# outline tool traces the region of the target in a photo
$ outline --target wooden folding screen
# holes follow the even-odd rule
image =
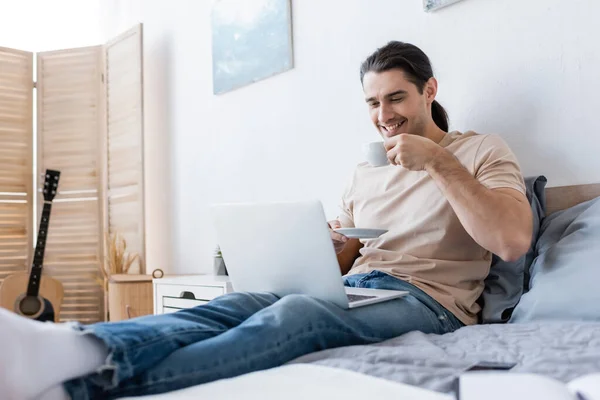
[[[45,168],[61,170],[61,177],[51,216],[44,262],[44,272],[60,280],[65,288],[65,296],[60,317],[62,321],[96,322],[104,318],[104,298],[100,269],[104,262],[106,236],[117,233],[126,239],[129,251],[140,255],[139,262],[132,267],[131,273],[143,273],[145,256],[144,236],[142,28],[141,24],[103,45],[37,53],[37,83],[33,82],[33,53],[0,47],[0,281],[13,272],[28,270],[33,249],[33,239],[43,200],[39,193]],[[33,121],[37,127],[37,146],[33,146]],[[37,201],[38,215],[33,218],[33,205]],[[34,92],[37,96],[35,119],[33,103]],[[38,190],[37,196],[32,190],[35,182]],[[34,159],[37,165],[34,176]]]

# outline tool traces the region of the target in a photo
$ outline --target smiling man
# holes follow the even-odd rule
[[[447,115],[436,99],[437,85],[427,56],[415,46],[393,41],[370,56],[361,67],[361,79],[372,122],[383,137],[390,165],[382,167],[360,164],[342,198],[340,218],[329,225],[385,228],[389,232],[377,239],[360,242],[331,232],[346,286],[409,291],[407,296],[363,307],[347,309],[302,294],[279,297],[271,293],[231,293],[212,300],[207,304],[169,314],[142,317],[119,322],[87,325],[47,324],[29,320],[0,309],[0,398],[21,400],[104,399],[160,393],[280,365],[307,353],[341,346],[374,343],[412,331],[442,334],[476,322],[477,303],[494,253],[507,260],[518,259],[530,245],[532,218],[517,160],[499,136],[448,132]]]
[[[480,308],[476,302],[482,291],[493,253],[505,260],[516,260],[529,249],[532,231],[532,217],[517,159],[499,136],[454,132],[448,133],[447,113],[436,100],[438,85],[428,58],[421,50],[411,44],[391,42],[366,59],[361,68],[361,79],[371,119],[383,139],[390,165],[383,167],[371,167],[366,163],[359,165],[343,198],[341,216],[330,225],[348,227],[377,227],[391,231],[379,239],[366,241],[364,245],[355,240],[349,240],[338,255],[342,272],[352,275],[380,271],[410,283],[424,291],[466,324],[474,324]]]

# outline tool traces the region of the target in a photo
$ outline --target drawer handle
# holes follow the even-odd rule
[[[181,292],[180,298],[194,300],[196,300],[195,296],[192,292],[188,291],[185,291]]]

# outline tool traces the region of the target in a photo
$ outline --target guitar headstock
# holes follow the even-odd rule
[[[60,177],[60,171],[47,169],[45,173],[45,178],[43,190],[44,201],[52,201],[56,195],[58,191],[58,185]]]

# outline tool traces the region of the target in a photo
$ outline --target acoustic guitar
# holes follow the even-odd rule
[[[6,308],[26,317],[40,321],[56,321],[59,315],[64,295],[63,285],[57,280],[42,274],[43,262],[50,217],[52,202],[57,192],[60,175],[60,171],[46,170],[43,193],[44,197],[44,205],[42,213],[32,267],[30,272],[15,273],[7,277],[0,286],[0,306]]]

